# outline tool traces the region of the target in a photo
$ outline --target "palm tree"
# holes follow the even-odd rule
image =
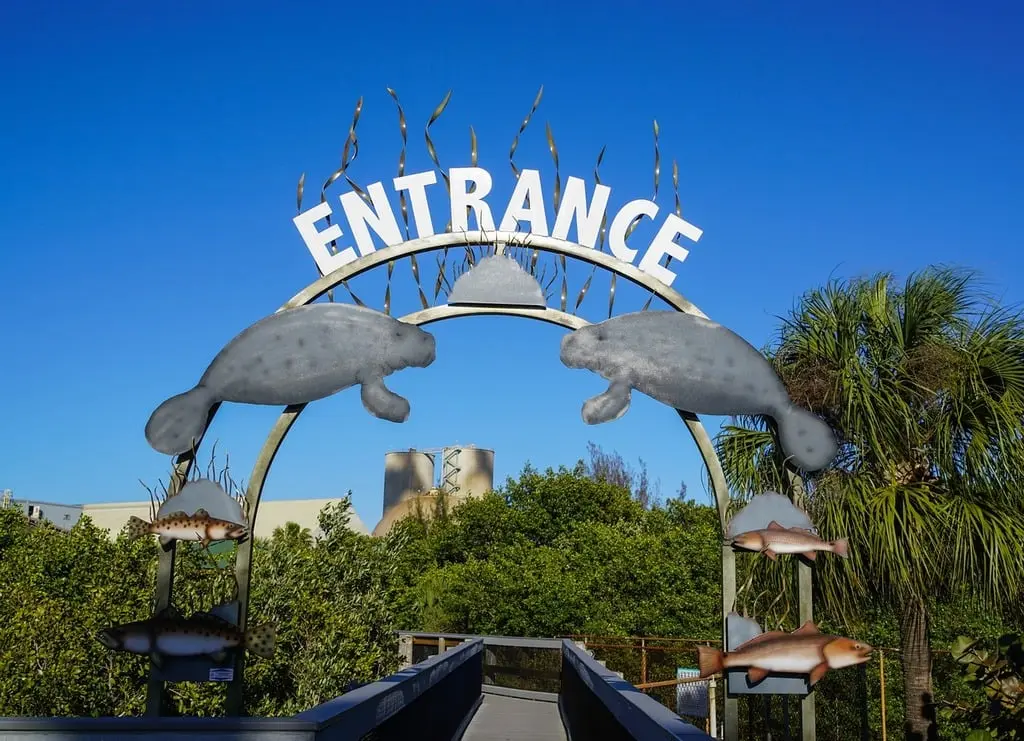
[[[1024,316],[1002,308],[980,291],[971,272],[931,267],[897,287],[889,274],[831,284],[805,294],[784,321],[776,342],[765,351],[795,402],[819,414],[832,425],[841,441],[839,454],[829,469],[805,475],[806,508],[824,537],[849,536],[851,559],[818,559],[815,578],[818,602],[841,622],[852,622],[859,608],[880,601],[900,614],[907,738],[916,741],[938,738],[932,699],[929,615],[934,597],[971,598],[995,609],[1019,600],[1024,573]],[[715,441],[733,491],[785,490],[787,476],[771,422],[761,418],[738,418]],[[755,568],[773,568],[762,558]]]

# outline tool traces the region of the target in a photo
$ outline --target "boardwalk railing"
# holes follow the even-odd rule
[[[481,700],[483,640],[468,641],[451,650],[404,669],[379,681],[359,688],[290,718],[0,718],[0,738],[4,741],[38,741],[45,738],[55,741],[89,740],[100,741],[200,741],[372,741],[449,741],[460,737]]]
[[[417,644],[421,653],[438,651],[384,679],[353,690],[291,718],[0,718],[1,741],[37,741],[44,738],[56,741],[206,741],[458,741],[470,725],[485,693],[523,701],[525,714],[531,701],[556,702],[568,741],[587,741],[591,739],[656,741],[710,739],[703,731],[689,724],[607,668],[571,640],[412,633],[399,634],[399,648],[408,663],[413,660]]]

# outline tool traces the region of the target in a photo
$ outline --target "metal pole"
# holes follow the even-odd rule
[[[813,619],[813,572],[812,567],[802,561],[798,561],[797,569],[799,612],[799,621],[801,625]],[[815,695],[813,691],[802,698],[801,703],[801,741],[816,741]],[[805,493],[802,478],[787,467],[786,472],[792,500],[797,507],[803,509],[805,501]]]
[[[880,663],[879,668],[880,690],[881,712],[881,729],[882,741],[887,741],[886,699],[885,668],[885,655],[884,651],[879,651],[879,657]]]
[[[726,635],[726,616],[734,609],[736,592],[735,553],[730,544],[723,544],[722,549],[722,611],[723,623],[722,632],[724,645]],[[728,687],[728,677],[723,674],[723,684],[725,688],[725,693],[723,699],[723,741],[739,741],[739,715],[738,698],[729,696]]]
[[[640,670],[641,678],[641,683],[643,684],[647,682],[647,655],[645,638],[641,637],[641,666]]]
[[[868,693],[867,670],[867,663],[859,665],[860,692],[861,694],[861,731],[860,733],[861,741],[869,741]]]
[[[708,723],[709,729],[709,735],[713,738],[718,738],[717,709],[717,700],[716,696],[717,680],[711,676],[709,683],[709,691],[708,695],[709,711],[708,710],[709,719]]]

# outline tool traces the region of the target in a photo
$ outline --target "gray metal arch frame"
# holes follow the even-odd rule
[[[571,257],[603,268],[657,295],[676,310],[705,317],[704,313],[679,293],[630,264],[598,250],[567,241],[544,236],[511,232],[468,231],[443,233],[402,243],[376,251],[323,276],[303,289],[282,306],[278,311],[309,304],[347,280],[403,257],[441,249],[484,245],[492,248],[501,255],[507,247],[522,247]],[[518,316],[542,321],[574,330],[590,323],[586,320],[560,310],[494,306],[454,306],[446,304],[428,308],[402,317],[401,321],[420,326],[456,317],[490,315]],[[246,495],[247,515],[252,533],[266,478],[281,444],[306,405],[288,406],[281,414],[268,435],[250,476]],[[705,464],[716,503],[723,534],[726,528],[729,493],[723,470],[710,437],[697,416],[684,410],[677,410],[694,440]],[[235,566],[239,590],[240,626],[246,626],[252,557],[252,537],[240,544]],[[160,553],[154,610],[159,610],[171,604],[175,547],[173,543]],[[736,589],[735,556],[730,545],[722,543],[723,635],[725,615],[733,609]],[[193,451],[176,459],[169,493],[175,493],[188,478],[200,440]],[[245,660],[239,659],[228,693],[228,714],[239,714],[242,708],[242,670]],[[151,673],[147,705],[147,714],[159,714],[162,682]],[[736,728],[738,708],[735,699],[726,698],[726,729]],[[210,421],[218,411],[218,404],[210,411]]]

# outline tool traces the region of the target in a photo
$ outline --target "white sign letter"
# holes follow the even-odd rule
[[[523,169],[520,174],[499,228],[502,231],[518,231],[518,220],[530,221],[530,233],[548,236],[548,230],[539,170]]]
[[[468,217],[467,208],[472,208],[475,214],[479,230],[495,230],[493,219],[489,206],[483,201],[492,188],[492,178],[485,169],[477,167],[453,168],[449,169],[452,231],[468,231]],[[467,193],[467,184],[470,180],[478,187],[471,193]]]
[[[596,185],[592,204],[588,211],[586,196],[586,181],[580,178],[568,177],[551,236],[560,239],[567,239],[568,231],[574,218],[576,222],[576,242],[593,249],[597,240],[603,215],[606,209],[611,191],[610,187],[600,184]]]
[[[669,255],[682,262],[688,255],[688,250],[674,241],[677,235],[682,235],[696,243],[702,235],[702,230],[673,214],[669,214],[664,223],[655,236],[639,265],[639,269],[667,285],[671,286],[677,274],[659,263],[664,255]]]
[[[357,259],[355,251],[350,247],[339,251],[335,254],[330,251],[328,244],[340,238],[343,233],[338,224],[333,224],[322,232],[317,231],[315,226],[316,222],[331,215],[332,211],[328,203],[322,202],[293,218],[293,222],[313,257],[320,272],[325,275]]]
[[[609,228],[608,236],[609,246],[613,255],[621,260],[632,263],[638,251],[628,247],[625,241],[625,234],[628,227],[637,217],[645,215],[653,219],[659,211],[659,207],[650,200],[638,199],[626,203],[615,216]]]
[[[433,235],[434,231],[425,190],[426,186],[437,183],[436,173],[432,170],[411,174],[394,178],[393,182],[396,191],[408,190],[417,234],[421,238]]]
[[[368,227],[372,228],[388,246],[400,243],[403,239],[396,220],[381,183],[377,182],[366,187],[373,207],[367,205],[358,194],[352,191],[342,194],[340,199],[361,257],[376,251]]]

